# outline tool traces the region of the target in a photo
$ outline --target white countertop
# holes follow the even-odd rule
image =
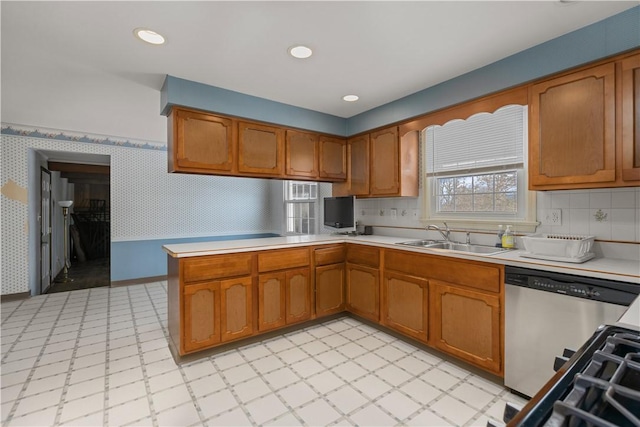
[[[220,241],[174,244],[162,246],[164,250],[171,256],[177,258],[286,248],[291,247],[350,242],[422,253],[428,253],[458,258],[476,260],[487,262],[542,270],[640,284],[640,261],[611,258],[595,258],[584,263],[578,264],[566,262],[546,261],[522,257],[524,251],[518,250],[504,252],[494,255],[487,255],[457,252],[439,249],[433,249],[396,245],[409,239],[405,237],[394,237],[373,235],[367,236],[321,235],[310,236],[288,236],[264,238]]]
[[[640,331],[640,295],[629,307],[620,319],[618,320],[617,325],[634,329]]]

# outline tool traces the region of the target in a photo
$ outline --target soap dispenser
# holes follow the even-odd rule
[[[511,225],[507,225],[504,233],[502,237],[502,247],[505,248],[510,249],[515,247],[515,239],[513,233],[511,229]]]

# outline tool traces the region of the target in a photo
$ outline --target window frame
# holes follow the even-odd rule
[[[522,232],[534,232],[539,223],[536,219],[536,191],[529,191],[527,170],[528,160],[528,140],[526,130],[523,151],[523,165],[509,165],[492,167],[484,169],[453,171],[449,173],[427,174],[427,167],[429,159],[426,147],[426,129],[430,126],[437,124],[433,123],[426,126],[419,131],[421,153],[420,158],[420,222],[424,225],[435,222],[446,222],[461,228],[494,231],[501,224],[510,224],[515,229]],[[437,178],[455,176],[470,176],[485,173],[499,173],[508,170],[518,170],[518,205],[524,204],[521,210],[519,209],[517,216],[506,214],[499,214],[476,212],[458,212],[436,213],[434,204],[437,204],[435,188]],[[478,114],[485,111],[477,111],[473,115]],[[455,119],[445,121],[443,125],[450,121]]]
[[[284,235],[299,236],[310,235],[317,234],[318,226],[319,194],[320,188],[317,182],[290,180],[283,180],[283,207],[284,211],[283,220],[284,222],[283,227]],[[289,224],[288,207],[297,204],[309,204],[309,213],[313,213],[313,217],[305,218],[309,221],[313,220],[313,225],[308,227],[308,233],[298,233],[294,231],[290,231],[288,227]],[[297,199],[289,199],[290,190],[290,186],[296,184],[307,185],[315,187],[315,198]],[[295,216],[291,218],[296,218]]]

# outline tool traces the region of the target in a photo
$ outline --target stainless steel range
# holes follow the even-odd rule
[[[555,375],[507,425],[521,427],[600,426],[604,427],[625,426],[640,426],[640,331],[617,326],[603,326],[561,367]]]

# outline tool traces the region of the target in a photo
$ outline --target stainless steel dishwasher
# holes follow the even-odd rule
[[[565,349],[576,350],[592,335],[599,325],[615,323],[640,292],[640,285],[531,269],[506,266],[505,271],[505,360],[504,385],[531,398],[555,373],[553,368],[555,358],[562,355]]]

